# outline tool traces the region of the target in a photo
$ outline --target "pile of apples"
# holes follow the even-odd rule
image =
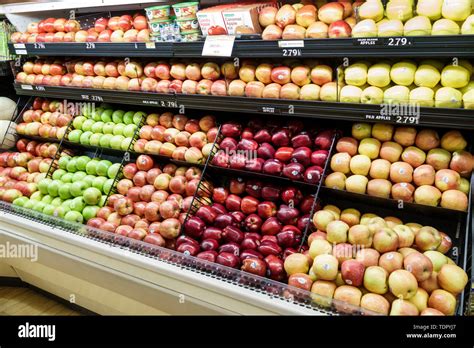
[[[83,61],[75,60],[63,62],[62,67],[59,60],[55,62],[39,60],[24,63],[23,70],[16,75],[16,82],[28,84],[137,91],[149,92],[194,94],[224,96],[242,96],[260,98],[337,101],[337,85],[334,81],[334,72],[332,67],[311,60],[303,61],[287,60],[280,63],[259,62],[255,60],[244,60],[241,67],[235,66],[234,62],[226,62],[221,65],[213,62],[197,63],[170,62],[162,61],[145,64],[137,60],[127,61],[123,60],[107,61]]]
[[[318,5],[312,3],[312,1],[306,1],[304,5],[300,3],[291,5],[287,4],[278,9],[271,7],[266,7],[262,9],[259,15],[259,22],[261,26],[265,28],[262,34],[263,40],[293,39],[316,38],[328,38],[350,37],[352,29],[356,24],[356,14],[355,9],[362,3],[359,1],[352,3],[352,0],[339,0],[335,2],[326,3],[325,1],[317,1]]]
[[[88,104],[91,106],[82,108],[80,115],[75,117],[72,124],[73,128],[68,134],[68,140],[77,143],[105,148],[110,148],[118,150],[127,151],[135,136],[138,128],[147,113],[140,111],[131,111],[115,110],[106,105],[98,105],[97,109],[94,104]]]
[[[72,116],[66,112],[63,112],[63,104],[58,101],[49,101],[39,98],[35,98],[31,108],[23,113],[22,118],[22,122],[17,125],[16,132],[20,135],[39,136],[43,138],[62,139],[66,131],[68,124],[72,121]]]
[[[276,280],[283,281],[286,277],[283,267],[283,261],[289,255],[296,252],[300,245],[307,226],[310,222],[310,214],[312,207],[316,204],[313,196],[306,194],[294,187],[280,187],[255,180],[230,179],[224,186],[215,187],[212,191],[212,184],[207,185],[212,193],[212,197],[206,197],[204,191],[201,196],[208,202],[199,206],[195,213],[184,223],[184,231],[185,235],[178,238],[177,250],[210,261]]]
[[[469,179],[474,168],[474,156],[466,150],[467,143],[460,131],[448,131],[440,137],[437,131],[430,129],[417,130],[413,127],[397,127],[387,124],[371,124],[357,123],[352,126],[352,137],[343,137],[336,144],[337,153],[332,156],[330,165],[333,172],[326,177],[325,186],[335,189],[385,198],[391,198],[402,201],[432,206],[440,206],[445,208],[466,211],[468,207],[468,196],[470,188]]]
[[[144,153],[160,155],[170,157],[176,160],[184,161],[192,163],[202,163],[210,154],[214,144],[218,131],[216,125],[214,116],[207,115],[199,119],[189,118],[187,116],[179,114],[173,115],[173,112],[166,112],[160,115],[155,113],[147,115],[145,125],[140,129],[139,134],[140,139],[134,144],[134,151],[140,153]]]
[[[117,187],[118,193],[110,196],[107,205],[99,210],[96,218],[89,220],[88,225],[92,227],[111,232],[160,246],[165,246],[172,249],[176,248],[176,238],[178,237],[197,188],[202,174],[200,169],[195,167],[178,167],[172,163],[162,166],[157,165],[149,155],[140,155],[135,162],[127,164],[123,170],[124,179],[119,180]]]
[[[11,35],[11,43],[60,42],[150,42],[150,33],[146,17],[138,13],[133,16],[129,15],[116,16],[109,18],[99,18],[95,21],[94,26],[86,30],[81,30],[80,24],[77,20],[61,18],[49,18],[39,22],[32,22],[28,24],[27,33],[16,32]]]
[[[305,125],[300,121],[291,121],[285,126],[273,121],[265,123],[259,119],[255,119],[248,122],[245,128],[240,123],[232,122],[224,123],[221,128],[222,139],[219,144],[219,150],[212,159],[212,164],[221,167],[258,172],[278,176],[283,176],[296,181],[302,181],[318,185],[323,174],[329,151],[335,135],[333,130],[318,131],[314,130],[305,130]]]
[[[59,168],[54,171],[51,179],[44,177],[37,183],[38,191],[31,196],[30,199],[18,203],[19,206],[63,219],[71,222],[82,223],[95,218],[99,210],[106,202],[107,194],[112,188],[115,178],[120,168],[120,164],[97,158],[92,159],[87,156],[70,156],[63,153],[58,162]]]
[[[38,190],[38,183],[45,178],[52,160],[58,148],[58,144],[44,143],[40,143],[23,139],[19,139],[16,145],[17,152],[4,152],[0,154],[0,200],[17,204],[25,201]]]
[[[442,62],[434,60],[423,60],[418,64],[410,59],[393,63],[383,61],[371,64],[366,61],[357,62],[346,67],[343,73],[345,83],[340,90],[339,101],[353,103],[378,104],[407,104],[424,107],[465,108],[470,109],[474,108],[474,80],[472,80],[473,67],[469,61],[465,60],[456,61],[446,65]]]
[[[287,257],[284,264],[290,285],[309,291],[317,295],[312,299],[321,305],[330,307],[332,299],[344,302],[334,304],[336,309],[345,312],[351,312],[343,303],[385,315],[454,315],[456,307],[456,298],[464,289],[468,281],[466,272],[445,255],[451,248],[452,242],[449,236],[433,227],[412,223],[403,224],[401,220],[395,217],[382,218],[374,214],[362,214],[358,210],[350,208],[342,211],[334,205],[328,205],[314,214],[311,221],[318,230],[310,235],[308,239],[309,251],[302,253],[296,253]]]

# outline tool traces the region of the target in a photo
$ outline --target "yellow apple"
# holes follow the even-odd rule
[[[441,85],[445,87],[460,88],[467,86],[470,80],[470,74],[469,70],[464,67],[460,65],[448,65],[442,70],[441,75]]]
[[[422,288],[418,288],[416,293],[412,298],[408,299],[408,301],[415,305],[420,312],[421,312],[427,308],[428,304],[428,300],[429,296],[427,292],[423,289]]]
[[[470,34],[474,34],[474,15],[469,15],[471,16],[467,17],[461,27],[461,34],[465,35]]]
[[[410,91],[409,100],[410,98],[410,104],[417,105],[425,107],[430,107],[434,106],[434,92],[431,88],[425,87],[418,87]]]
[[[342,87],[339,97],[339,101],[341,102],[348,103],[360,103],[362,91],[363,90],[359,87],[350,85],[345,85],[347,86]]]
[[[432,29],[432,35],[456,35],[460,33],[460,28],[458,24],[452,20],[444,18],[438,20],[433,24]]]
[[[441,75],[439,71],[435,66],[427,64],[421,64],[417,69],[415,73],[414,82],[417,86],[422,87],[427,87],[432,88],[436,86],[439,82],[441,78]]]
[[[367,77],[367,81],[370,85],[382,88],[387,86],[391,83],[390,76],[390,72],[391,66],[386,63],[376,63],[369,68]]]
[[[442,7],[442,17],[455,21],[462,21],[466,19],[471,13],[471,0],[444,0]]]
[[[390,73],[391,80],[398,85],[407,86],[411,85],[413,83],[415,74],[417,67],[414,63],[407,61],[400,61],[402,62],[395,63],[392,67]]]
[[[372,19],[364,19],[356,24],[353,29],[351,33],[352,37],[377,37],[378,33],[377,30],[377,26],[374,20]]]
[[[344,72],[344,77],[345,81],[348,85],[359,86],[363,86],[367,81],[367,77],[368,67],[366,64],[359,62],[352,64],[345,69]]]
[[[372,1],[368,1],[363,3],[358,9],[358,14],[360,19],[371,19],[377,22],[383,19],[384,13],[384,7],[381,1],[379,0],[374,0]]]
[[[474,89],[472,89],[463,94],[462,100],[463,99],[464,108],[469,109],[474,109]]]
[[[410,92],[409,88],[405,86],[394,86],[387,89],[384,93],[384,103],[389,104],[404,104],[408,103],[410,98],[409,99]]]
[[[377,23],[378,36],[380,37],[401,36],[403,35],[404,29],[402,21],[398,19],[393,19],[387,20],[385,19]]]
[[[404,36],[422,36],[431,35],[431,28],[432,30],[431,22],[429,18],[425,16],[417,16],[410,19],[405,23],[404,28]]]
[[[361,103],[368,104],[382,104],[383,102],[383,94],[384,96],[383,90],[378,87],[372,86],[368,86],[370,87],[365,88],[362,93],[361,96]]]
[[[438,283],[440,287],[449,292],[457,295],[463,291],[468,281],[467,275],[465,271],[457,265],[446,264],[441,267],[440,273],[439,271],[438,276]]]
[[[417,2],[416,11],[418,15],[429,17],[428,18],[431,20],[437,20],[441,18],[441,12],[443,1],[444,0],[420,0]]]
[[[413,17],[413,10],[412,3],[407,0],[390,0],[386,6],[386,14],[387,18],[391,20],[396,19],[404,22]]]
[[[435,107],[454,108],[460,108],[462,105],[462,93],[456,89],[451,87],[441,87],[436,91],[435,98]]]

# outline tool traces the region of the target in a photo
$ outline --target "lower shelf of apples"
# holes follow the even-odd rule
[[[261,291],[229,283],[203,273],[190,270],[184,267],[162,262],[118,246],[113,247],[102,242],[67,232],[53,225],[35,221],[0,209],[0,244],[5,245],[31,245],[37,247],[37,252],[31,252],[30,258],[6,257],[2,262],[13,268],[22,280],[79,305],[99,314],[139,314],[143,315],[160,314],[194,314],[207,315],[211,314],[282,315],[324,315],[332,313],[302,305]]]

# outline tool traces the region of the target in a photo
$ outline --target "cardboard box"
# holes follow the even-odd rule
[[[240,27],[246,27],[252,31],[252,33],[261,33],[262,31],[258,18],[259,9],[260,5],[258,4],[250,5],[240,6],[229,9],[222,11],[223,18],[229,35],[236,35],[236,29]]]

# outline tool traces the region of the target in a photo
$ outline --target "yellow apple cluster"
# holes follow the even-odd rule
[[[372,64],[366,61],[358,61],[341,70],[340,79],[344,82],[339,92],[339,101],[349,103],[378,104],[407,104],[424,107],[461,108],[474,109],[474,90],[473,67],[468,60],[459,60],[455,59],[448,64],[434,60],[424,60],[417,62],[410,60],[404,60],[393,63],[389,61],[380,61]]]
[[[404,223],[399,218],[391,216],[383,218],[374,214],[361,212],[352,208],[342,210],[333,205],[328,205],[313,215],[312,221],[317,231],[312,233],[308,239],[309,250],[304,253],[292,254],[285,259],[284,267],[289,277],[288,284],[313,292],[313,301],[322,306],[330,306],[333,298],[336,310],[350,312],[357,307],[367,311],[387,315],[454,315],[456,308],[456,298],[464,289],[468,281],[467,273],[446,255],[453,243],[448,235],[430,226],[423,226],[417,223]],[[354,307],[342,304],[347,303]]]
[[[474,5],[470,0],[417,0],[391,0],[386,4],[385,8],[380,0],[368,0],[356,8],[356,13],[359,20],[352,30],[352,37],[373,37],[406,36],[445,35],[470,34],[474,34],[474,17],[473,13]]]
[[[329,161],[332,172],[325,179],[325,187],[383,198],[432,206],[440,206],[447,209],[466,211],[468,207],[468,196],[470,188],[469,179],[474,168],[474,156],[466,150],[467,142],[460,131],[449,131],[441,135],[433,129],[417,129],[413,127],[395,127],[390,124],[379,123],[372,125],[364,123],[354,123],[351,136],[343,137],[336,144],[336,152]]]

